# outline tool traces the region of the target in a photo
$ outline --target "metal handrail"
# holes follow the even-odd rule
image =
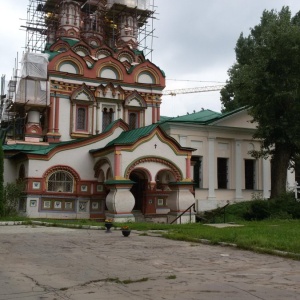
[[[227,203],[225,206],[221,207],[219,207],[209,212],[211,212],[211,218],[208,218],[206,219],[207,221],[212,220],[214,224],[215,223],[215,219],[216,215],[223,214],[223,223],[227,222],[226,221],[226,207],[229,206],[230,203]]]
[[[189,207],[177,217],[169,224],[172,224],[180,218],[180,225],[181,223],[181,216],[183,215],[188,211],[190,211],[190,221],[191,219],[192,213],[192,209],[193,207],[193,211],[196,212],[195,205],[195,203],[194,203]]]

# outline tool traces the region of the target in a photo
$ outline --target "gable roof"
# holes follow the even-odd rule
[[[108,143],[105,147],[97,149],[93,149],[88,152],[92,153],[96,153],[96,152],[105,150],[112,147],[119,146],[132,146],[145,138],[150,137],[154,132],[158,131],[159,133],[157,134],[164,136],[167,141],[168,139],[168,143],[172,144],[179,152],[181,151],[185,152],[186,151],[194,151],[195,149],[194,148],[186,147],[181,146],[174,138],[168,135],[158,123],[157,123],[155,124],[154,124],[139,128],[128,131],[124,131],[116,138]]]
[[[12,144],[7,144],[2,146],[3,150],[9,157],[13,157],[21,154],[40,155],[50,155],[51,151],[60,151],[63,149],[70,148],[79,147],[83,145],[92,144],[97,141],[108,136],[117,128],[121,128],[124,130],[128,130],[128,126],[123,120],[119,119],[113,122],[106,127],[104,131],[99,134],[83,138],[75,139],[76,140],[65,141],[57,143],[45,144],[47,143],[41,144],[28,144],[24,143]]]
[[[51,150],[59,146],[70,145],[68,144],[73,144],[79,141],[80,140],[74,140],[70,141],[62,142],[58,143],[54,143],[45,145],[25,144],[7,144],[2,146],[4,151],[12,151],[16,154],[22,153],[31,154],[44,155],[48,154]],[[84,139],[79,139],[82,140]]]
[[[139,140],[139,139],[144,137],[147,136],[152,133],[155,128],[158,127],[158,124],[155,124],[135,129],[129,131],[125,131],[121,133],[118,137],[107,144],[105,148],[108,147],[115,145],[125,145],[132,144]]]

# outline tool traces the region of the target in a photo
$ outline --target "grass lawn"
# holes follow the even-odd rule
[[[262,221],[239,221],[238,224],[244,226],[238,227],[233,227],[217,228],[198,223],[177,225],[146,223],[128,223],[131,229],[141,231],[141,234],[146,234],[151,230],[161,230],[160,233],[163,237],[176,240],[196,242],[200,242],[201,239],[208,240],[213,244],[217,244],[221,242],[234,244],[239,248],[259,252],[279,255],[283,255],[300,260],[300,220],[266,220]],[[46,220],[44,219],[40,221],[53,223],[54,226],[70,226],[70,224],[74,224],[80,227],[84,225],[89,225],[104,226],[104,223],[87,220]],[[120,224],[114,223],[113,227],[120,227],[125,224]],[[280,251],[289,253],[280,253]],[[30,224],[30,220],[26,219]]]

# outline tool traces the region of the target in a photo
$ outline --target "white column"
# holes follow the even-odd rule
[[[100,127],[100,122],[101,118],[100,113],[100,105],[97,101],[96,110],[96,115],[95,119],[96,123],[96,134],[99,134],[101,132]]]
[[[242,159],[241,146],[242,142],[238,140],[236,140],[235,143],[235,158],[236,156],[235,163],[235,174],[236,172],[235,187],[236,190],[235,195],[236,199],[241,199],[243,198],[242,191]]]
[[[288,169],[287,172],[287,190],[293,190],[295,187],[295,171],[292,169]]]
[[[209,163],[208,168],[208,185],[209,189],[208,194],[208,199],[215,198],[215,138],[209,138],[208,141],[208,158],[209,156],[208,163]]]
[[[268,159],[262,159],[263,163],[263,198],[266,199],[270,197],[271,181],[271,177],[270,179],[271,173],[270,167],[271,169],[270,160]]]
[[[92,127],[92,133],[93,135],[97,134],[97,105],[95,102],[92,107],[92,118],[93,122]]]

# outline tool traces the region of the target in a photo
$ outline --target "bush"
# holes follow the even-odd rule
[[[3,201],[3,208],[2,217],[15,216],[19,215],[18,214],[18,209],[19,201],[22,195],[25,186],[23,182],[18,182],[16,183],[8,183],[4,186]]]
[[[295,198],[294,197],[294,193],[290,192],[288,192],[282,194],[278,197],[272,200],[270,200],[270,207],[271,215],[274,219],[274,216],[279,215],[285,213],[290,216],[294,219],[300,219],[300,202],[297,202]]]
[[[282,194],[275,199],[269,200],[265,200],[258,194],[253,196],[251,201],[247,201],[234,204],[230,205],[226,208],[226,222],[234,222],[242,220],[250,221],[253,220],[276,219],[286,220],[295,219],[300,219],[300,202],[297,202],[294,197],[294,193],[290,192]],[[225,217],[221,214],[215,216],[216,222],[223,222],[224,218]]]
[[[268,218],[270,215],[269,205],[268,201],[264,200],[254,200],[252,201],[251,201],[249,209],[244,215],[244,219],[248,221],[255,220],[262,220]]]

